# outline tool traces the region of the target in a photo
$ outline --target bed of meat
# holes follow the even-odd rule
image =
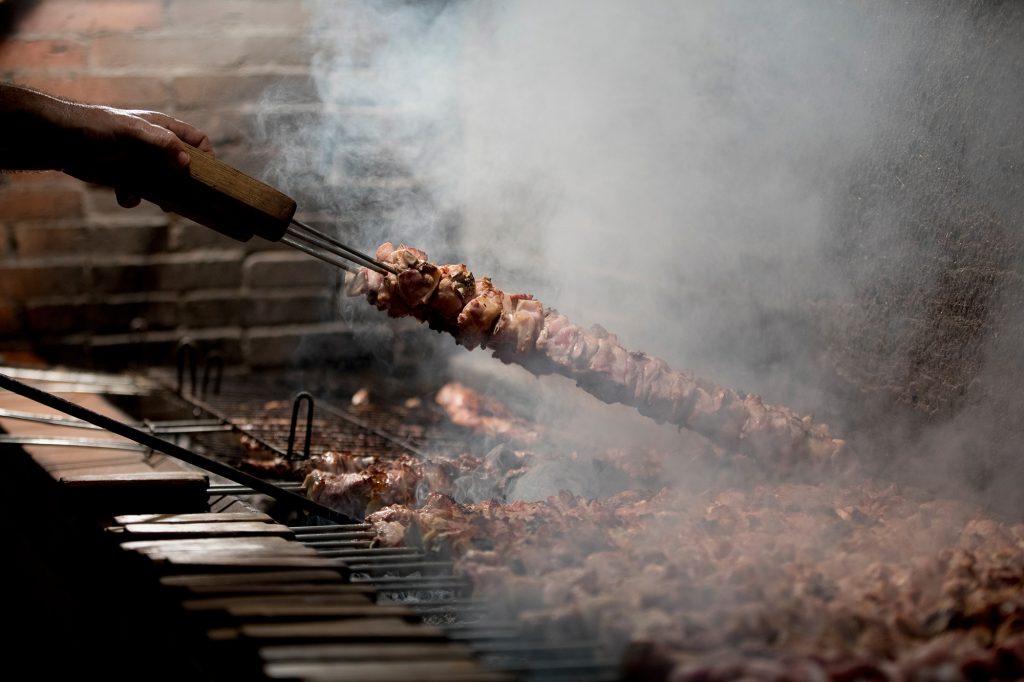
[[[377,256],[395,264],[400,274],[383,277],[364,270],[351,290],[393,315],[411,314],[469,345],[484,345],[506,360],[568,375],[600,398],[630,404],[646,414],[695,430],[709,439],[699,450],[659,453],[606,450],[594,453],[625,482],[617,494],[589,499],[565,493],[537,502],[506,501],[507,486],[534,464],[533,446],[546,438],[541,427],[514,416],[499,402],[458,385],[445,386],[436,398],[455,424],[508,442],[497,454],[457,453],[441,461],[347,462],[342,452],[306,476],[309,494],[373,524],[380,546],[415,546],[455,561],[457,571],[473,580],[477,594],[491,598],[512,616],[556,639],[596,637],[621,655],[629,679],[702,680],[963,680],[1024,678],[1024,522],[992,516],[964,500],[942,499],[913,488],[861,476],[841,462],[849,450],[823,426],[754,397],[740,395],[621,348],[610,334],[573,331],[568,355],[547,345],[570,322],[526,297],[513,298],[476,279],[463,266],[432,266],[421,252],[384,246]],[[460,505],[459,482],[469,476],[484,476],[492,485],[492,498]],[[713,474],[661,487],[668,459]]]

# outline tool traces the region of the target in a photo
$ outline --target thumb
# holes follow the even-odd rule
[[[115,195],[119,205],[125,208],[133,208],[138,206],[141,202],[141,198],[133,193],[119,188],[115,188]]]

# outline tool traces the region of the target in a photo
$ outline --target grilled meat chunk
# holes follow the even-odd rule
[[[451,382],[441,387],[436,395],[435,400],[445,411],[453,423],[491,437],[504,439],[524,444],[531,444],[537,441],[539,435],[536,429],[526,421],[510,414],[506,406],[499,401],[489,398],[458,382]]]

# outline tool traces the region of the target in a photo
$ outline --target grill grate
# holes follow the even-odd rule
[[[553,642],[526,632],[496,605],[474,598],[471,582],[454,574],[452,563],[429,557],[414,548],[375,548],[368,524],[338,524],[315,518],[299,518],[290,528],[296,540],[345,571],[350,585],[371,589],[378,604],[411,610],[419,620],[438,629],[446,640],[466,647],[483,667],[501,679],[510,674],[525,682],[544,682],[558,680],[601,681],[618,679],[617,663],[602,656],[594,641]],[[297,413],[297,433],[291,436],[293,449],[302,450],[307,413],[291,400],[300,385],[288,378],[224,377],[221,392],[199,396],[175,394],[170,390],[145,397],[133,396],[117,398],[121,407],[141,419],[166,420],[182,418],[183,412],[194,418],[212,418],[231,428],[179,436],[191,447],[236,467],[252,454],[252,448],[263,448],[266,454],[288,457],[293,412]],[[354,384],[313,392],[316,407],[309,429],[311,455],[339,449],[384,461],[405,454],[428,459],[435,454],[478,453],[490,443],[452,428],[432,401],[433,390],[415,391],[406,386],[390,392],[378,388],[370,405],[352,405],[348,398],[360,387]],[[312,643],[310,633],[272,627],[287,623],[279,610],[263,630],[248,633],[268,645],[260,648],[269,678],[301,675],[308,661],[318,665],[335,660],[350,667],[359,654],[350,648],[329,649],[336,644]],[[255,493],[244,486],[222,482],[209,488],[214,507],[223,510]],[[274,483],[288,490],[300,490],[299,481],[278,480]],[[353,636],[352,641],[375,642],[370,621],[365,637]],[[156,375],[155,380],[165,387],[173,386],[172,377]],[[325,608],[325,619],[339,611]]]

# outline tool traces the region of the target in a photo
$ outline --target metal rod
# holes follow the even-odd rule
[[[284,490],[257,477],[215,460],[193,452],[148,433],[44,391],[18,381],[0,372],[0,387],[77,418],[84,420],[157,451],[246,486],[282,502],[322,517],[352,522],[346,516],[296,493]]]
[[[94,425],[75,419],[56,415],[42,414],[3,409],[0,409],[0,418],[19,420],[64,427],[97,430],[100,428]]]
[[[361,531],[343,532],[319,534],[315,539],[303,540],[304,544],[311,546],[318,546],[325,542],[341,540],[366,539],[372,539],[376,537],[376,533],[370,529],[366,531]]]
[[[114,450],[122,450],[142,452],[150,452],[149,448],[134,442],[79,438],[35,436],[22,436],[0,435],[0,445],[73,447]]]
[[[372,265],[376,269],[386,271],[392,274],[398,274],[393,267],[357,250],[351,248],[337,240],[319,231],[303,222],[293,218],[291,222],[317,239],[336,247]]]
[[[372,259],[365,259],[342,250],[324,239],[320,238],[322,235],[309,234],[305,232],[296,230],[291,230],[286,234],[290,239],[298,240],[312,248],[331,254],[335,256],[352,262],[357,265],[375,270],[383,274],[387,274],[387,271],[380,266]]]
[[[298,416],[303,400],[307,403],[305,426],[304,446],[302,460],[309,461],[310,454],[314,409],[314,398],[310,393],[303,391],[296,395],[293,405],[288,441],[287,454],[286,459],[290,461],[295,459],[295,445]]]
[[[360,523],[356,524],[341,525],[337,524],[312,526],[291,526],[289,527],[297,536],[323,533],[328,532],[345,531],[366,530],[372,528],[371,524]]]
[[[363,572],[361,573],[388,571],[400,571],[405,570],[418,572],[425,569],[446,569],[451,570],[453,566],[452,562],[442,561],[423,561],[417,558],[407,562],[403,562],[394,557],[387,557],[387,560],[375,564],[367,560],[347,560],[350,569],[354,572]],[[439,575],[436,577],[448,577]],[[432,578],[436,574],[431,574]]]
[[[126,390],[132,389],[138,390],[140,385],[150,383],[143,378],[134,377],[130,378],[123,375],[112,375],[73,371],[32,369],[16,367],[1,367],[0,372],[16,379],[51,382],[63,384],[88,385],[94,386],[96,391],[105,392],[111,387],[116,387]],[[144,386],[147,391],[151,386]]]
[[[164,421],[154,422],[146,421],[143,426],[152,433],[175,434],[206,433],[220,432],[232,430],[232,426],[213,420],[194,420],[192,421]],[[9,410],[0,408],[0,418],[38,423],[61,427],[89,430],[103,430],[96,426],[77,419],[55,415]]]
[[[184,379],[186,367],[189,371],[191,394],[196,396],[197,392],[197,355],[195,347],[188,340],[183,340],[179,345],[177,353],[177,394],[184,395],[185,386]]]
[[[224,368],[224,359],[223,355],[217,352],[212,352],[207,357],[202,380],[201,391],[204,398],[207,395],[212,368],[216,368],[216,372],[214,379],[213,394],[217,396],[220,392],[223,378]]]
[[[357,273],[356,269],[346,262],[332,254],[324,252],[309,246],[287,234],[280,240],[287,244],[314,257],[351,273]]]

